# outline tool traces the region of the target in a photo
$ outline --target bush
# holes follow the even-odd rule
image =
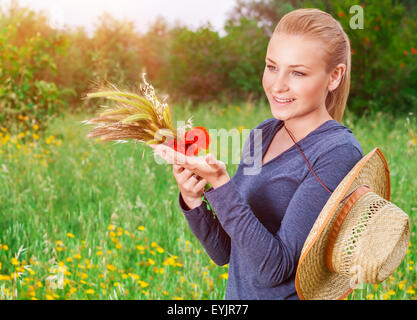
[[[348,13],[353,2],[338,0],[331,1],[311,1],[311,3],[331,13],[340,21],[351,41],[352,57],[351,89],[349,107],[355,114],[362,115],[369,113],[384,112],[396,114],[407,113],[413,108],[417,108],[417,35],[415,31],[417,27],[417,22],[412,17],[415,11],[406,12],[404,6],[396,0],[362,1],[364,16],[364,29],[352,29],[349,24],[353,14]]]
[[[47,52],[50,50],[57,50],[59,47],[59,39],[55,42],[51,42],[43,38],[38,34],[28,38],[20,45],[15,45],[17,30],[14,25],[10,25],[0,30],[0,121],[2,125],[11,130],[20,130],[27,128],[36,124],[40,129],[46,127],[51,117],[59,111],[61,107],[67,106],[62,98],[64,92],[57,87],[55,83],[46,81],[39,78],[39,74],[48,70],[56,73],[56,66],[52,58]]]

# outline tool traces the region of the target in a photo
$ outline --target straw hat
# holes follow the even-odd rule
[[[410,227],[408,215],[390,201],[390,176],[386,159],[379,148],[375,148],[357,163],[336,188],[326,203],[314,224],[304,244],[297,269],[295,281],[297,293],[301,299],[342,299],[348,296],[358,283],[380,283],[392,274],[399,265],[404,257],[408,248],[410,236]]]

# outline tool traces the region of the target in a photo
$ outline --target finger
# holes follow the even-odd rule
[[[193,178],[192,177],[194,173],[191,171],[185,168],[184,169],[181,173],[180,172],[177,176],[177,180],[180,184],[185,185],[187,184],[189,180],[196,180]]]
[[[183,185],[185,189],[191,192],[196,193],[200,193],[205,185],[207,184],[207,181],[201,177],[197,178],[198,176],[194,174],[189,177],[189,178]],[[204,182],[205,180],[205,184]]]
[[[153,150],[167,162],[171,164],[173,164],[182,165],[186,163],[185,155],[181,154],[183,153],[178,152],[167,146],[160,144],[161,145],[156,145]]]
[[[201,179],[195,186],[196,190],[200,190],[200,188],[203,192],[204,190],[204,188],[208,182],[207,181],[206,179]]]
[[[219,165],[219,161],[216,159],[214,155],[210,153],[205,156],[205,160],[208,165],[213,166],[217,167]]]
[[[185,169],[184,167],[174,164],[173,166],[173,170],[175,174],[178,174],[184,171]]]

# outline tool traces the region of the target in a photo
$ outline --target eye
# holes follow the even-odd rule
[[[267,67],[270,71],[274,71],[276,68],[275,67],[271,65],[267,65]]]
[[[298,77],[305,76],[305,74],[300,72],[294,71],[294,74]]]

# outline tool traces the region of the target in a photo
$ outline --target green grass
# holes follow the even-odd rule
[[[100,144],[84,138],[88,128],[79,124],[89,116],[68,115],[57,119],[43,135],[34,140],[32,132],[25,133],[26,144],[19,139],[4,142],[8,133],[1,131],[0,160],[0,299],[224,299],[228,267],[215,266],[190,230],[178,205],[178,188],[169,165],[156,165],[151,149],[139,144]],[[392,278],[377,286],[365,285],[354,291],[348,299],[411,299],[416,296],[416,268],[414,263],[417,255],[415,236],[417,202],[416,187],[417,165],[416,160],[417,128],[416,119],[394,119],[382,114],[370,119],[357,119],[347,113],[343,124],[351,128],[366,153],[379,146],[387,158],[391,175],[392,197],[391,201],[410,215],[412,228],[411,245],[405,259]],[[191,112],[189,108],[175,110],[175,119],[185,119],[193,115],[194,125],[202,125],[208,128],[252,128],[271,115],[268,105],[217,106],[206,104]],[[234,175],[238,164],[227,165],[230,177]]]

